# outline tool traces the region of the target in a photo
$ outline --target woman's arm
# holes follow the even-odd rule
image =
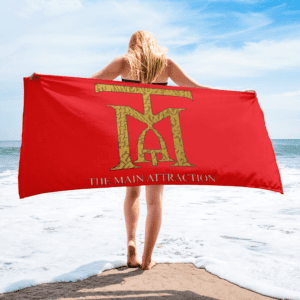
[[[124,60],[123,56],[120,56],[116,58],[104,68],[90,77],[90,78],[108,80],[113,80],[119,76],[120,76],[123,69]]]
[[[207,89],[213,89],[213,88],[201,85],[196,82],[192,79],[173,61],[169,58],[168,57],[169,72],[169,76],[173,82],[179,86],[186,87],[193,87]],[[251,92],[256,94],[257,93],[253,90],[246,90],[246,92]]]
[[[104,68],[90,77],[89,78],[112,80],[113,80],[119,76],[121,74],[123,67],[124,60],[123,56],[120,56],[116,58],[109,64]],[[38,73],[34,73],[30,76],[30,80],[32,80],[34,75],[40,74]]]
[[[200,88],[209,89],[213,89],[210,87],[204,86],[199,84],[192,79],[173,61],[169,58],[168,57],[169,75],[169,76],[173,82],[179,86],[186,87]]]

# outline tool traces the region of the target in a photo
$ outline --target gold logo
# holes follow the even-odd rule
[[[146,124],[147,128],[143,130],[138,139],[137,152],[137,160],[133,161],[136,163],[151,162],[145,159],[145,153],[151,153],[152,166],[158,166],[157,153],[162,153],[162,158],[158,161],[163,162],[174,162],[174,160],[169,157],[167,146],[162,136],[157,130],[153,128],[154,124],[168,117],[170,117],[174,146],[177,162],[169,166],[186,167],[197,167],[194,165],[189,163],[185,154],[181,131],[179,116],[180,111],[185,110],[184,108],[168,108],[154,115],[153,116],[150,95],[158,95],[184,97],[191,99],[193,101],[191,92],[182,90],[171,90],[155,88],[134,87],[126,86],[103,84],[95,83],[95,92],[112,92],[127,93],[142,94],[143,98],[144,115],[129,106],[106,105],[112,107],[116,113],[116,117],[118,136],[119,162],[117,166],[111,169],[112,170],[139,168],[141,167],[133,164],[130,154],[129,139],[127,120],[127,115],[128,115]],[[161,149],[145,149],[144,144],[145,136],[149,130],[152,130],[157,137],[159,141]]]

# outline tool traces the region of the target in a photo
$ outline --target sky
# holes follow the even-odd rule
[[[126,53],[131,35],[138,30],[151,31],[155,36],[159,45],[168,49],[167,56],[176,62],[186,74],[200,84],[220,89],[242,91],[253,88],[256,92],[260,106],[264,114],[267,130],[271,139],[300,139],[300,4],[298,0],[280,1],[237,0],[233,1],[220,0],[160,1],[124,0],[120,1],[80,0],[12,0],[0,2],[0,140],[21,140],[24,95],[23,91],[23,77],[28,77],[34,72],[45,74],[78,77],[89,77],[103,68],[115,58]],[[168,85],[175,85],[170,78]],[[120,76],[114,80],[121,81]]]

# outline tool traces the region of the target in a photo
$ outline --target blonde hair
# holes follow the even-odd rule
[[[152,33],[143,30],[139,30],[132,35],[130,40],[128,53],[124,55],[125,60],[129,62],[131,71],[130,72],[132,78],[141,82],[142,83],[151,83],[157,80],[157,79],[167,65],[167,59],[165,53],[167,52],[167,48],[163,48],[158,45],[155,37]]]

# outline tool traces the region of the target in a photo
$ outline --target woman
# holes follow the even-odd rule
[[[129,43],[128,52],[124,55],[120,56],[115,59],[103,69],[89,78],[112,80],[121,75],[122,81],[131,82],[138,82],[151,84],[166,85],[169,78],[178,86],[198,88],[211,88],[206,86],[200,85],[185,74],[179,66],[165,55],[166,51],[158,45],[155,37],[152,33],[141,30],[136,32],[132,35]],[[162,219],[162,202],[164,185],[146,185],[145,188],[146,193],[147,211],[144,250],[141,265],[136,250],[136,233],[139,216],[139,199],[141,190],[141,186],[134,186],[126,187],[126,194],[124,204],[124,211],[127,234],[127,250],[128,248],[127,261],[128,267],[141,267],[142,270],[149,270],[155,266],[156,262],[151,260],[153,250],[160,230]]]
[[[141,30],[134,33],[129,41],[128,53],[117,58],[102,70],[92,76],[91,78],[112,80],[121,75],[122,81],[133,82],[137,81],[143,83],[154,83],[166,85],[169,77],[179,86],[209,88],[198,84],[190,78],[171,60],[166,57],[165,50],[158,46],[155,36],[151,33],[146,31]],[[141,269],[145,270],[149,270],[157,264],[151,260],[152,253],[160,230],[162,219],[162,202],[164,185],[145,185],[147,208],[147,213],[144,249],[142,260]],[[138,267],[140,264],[137,254],[136,247],[136,233],[139,216],[139,199],[141,190],[141,186],[131,186],[126,188],[126,193],[124,205],[124,210],[127,233],[127,245],[128,249],[127,260],[128,267]]]

